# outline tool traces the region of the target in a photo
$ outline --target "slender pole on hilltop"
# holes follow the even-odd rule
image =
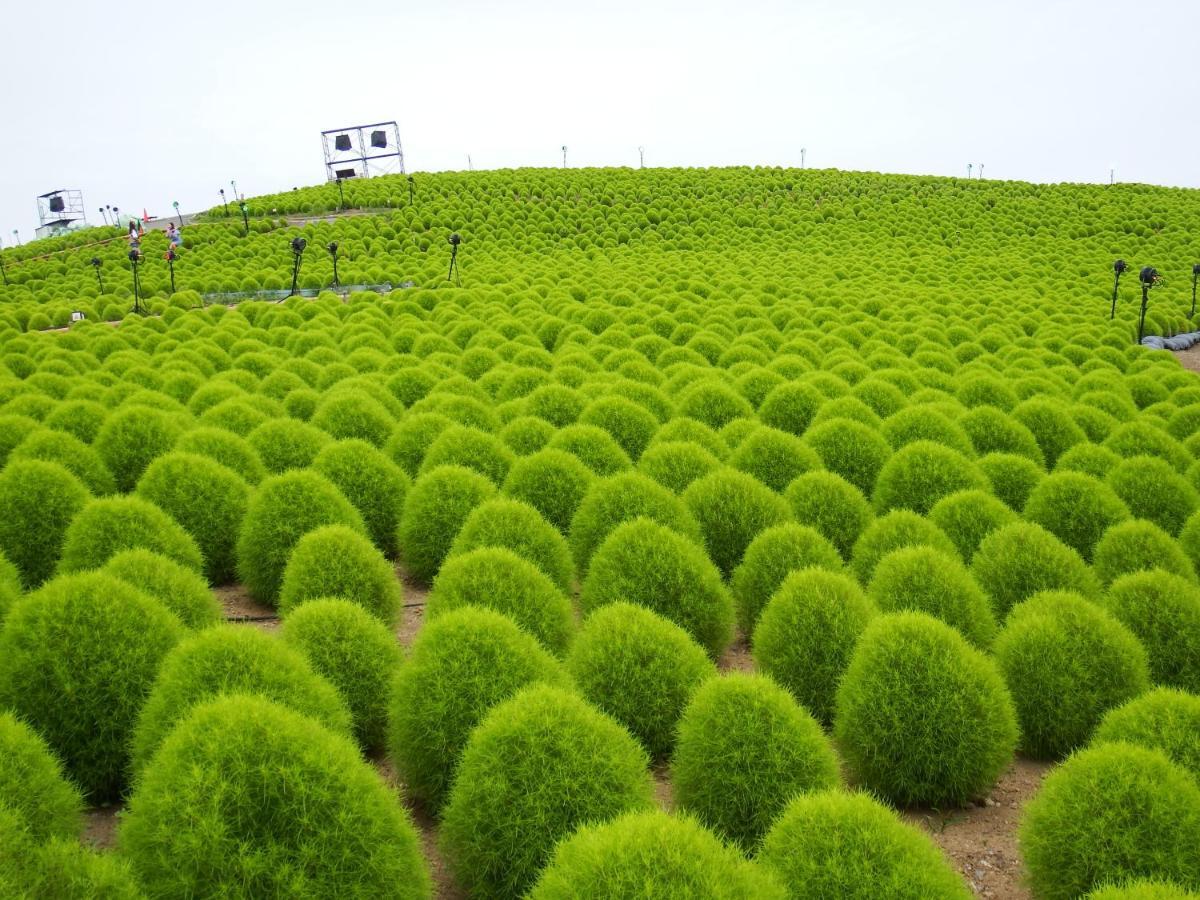
[[[224,209],[225,218],[229,216],[229,212],[228,203],[226,197],[225,192],[223,188],[219,189],[219,193],[222,198]]]
[[[141,314],[140,301],[140,284],[138,271],[138,267],[140,260],[140,251],[132,248],[129,252],[129,258],[131,265],[134,297],[135,301],[134,310],[134,314]]]
[[[806,148],[801,147],[801,170],[805,169],[806,165],[805,156],[806,158]]]
[[[567,146],[563,145],[561,149],[563,157],[563,168],[567,168]]]
[[[1114,319],[1118,296],[1119,282],[1121,276],[1127,268],[1126,262],[1122,259],[1117,259],[1114,264],[1114,272],[1115,274],[1110,317],[1110,321]]]
[[[243,201],[240,205],[240,210],[243,218],[245,231],[245,236],[248,236],[249,232],[248,217],[248,209],[247,204]]]
[[[978,176],[979,180],[983,180],[984,164],[980,163],[979,166],[979,174]]]
[[[339,176],[336,180],[336,182],[339,194],[339,208],[341,211],[345,211],[345,203],[343,189],[343,179]]]
[[[638,146],[639,158],[639,168],[644,168],[644,146]]]
[[[176,285],[174,269],[174,263],[177,258],[176,252],[174,248],[169,248],[166,255],[169,266],[170,276],[171,292],[173,295],[176,291]]]
[[[1197,291],[1197,283],[1200,278],[1200,263],[1193,265],[1192,303],[1189,317],[1194,318],[1196,309]]]
[[[970,180],[972,175],[973,164],[969,163],[968,164],[968,180]]]

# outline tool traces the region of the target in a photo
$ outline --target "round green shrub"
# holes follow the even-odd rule
[[[977,461],[978,467],[990,481],[994,495],[1011,509],[1019,513],[1024,507],[1030,493],[1045,476],[1045,471],[1026,457],[1009,454],[993,453],[985,456]]]
[[[1087,894],[1085,900],[1198,900],[1200,894],[1186,890],[1170,882],[1152,878],[1150,879],[1132,879],[1117,885],[1111,885],[1096,889]]]
[[[93,495],[113,494],[116,489],[116,482],[97,452],[87,444],[72,435],[47,428],[43,428],[33,432],[12,450],[8,458],[9,462],[24,459],[36,459],[59,464],[71,471]]]
[[[930,510],[928,517],[955,545],[962,559],[969,563],[983,538],[993,531],[1018,519],[1017,515],[1007,506],[990,493],[980,490],[967,490],[941,498]]]
[[[366,536],[347,525],[325,525],[308,532],[298,540],[287,561],[278,597],[278,609],[284,615],[309,600],[330,597],[339,597],[357,604],[386,625],[394,623],[403,602],[401,587],[392,566]]]
[[[503,493],[530,505],[540,513],[544,519],[565,535],[569,533],[571,521],[594,477],[593,473],[576,457],[562,450],[544,448],[533,454],[517,459],[511,467],[502,487]]]
[[[582,824],[603,821],[627,811],[651,808],[652,793],[645,752],[625,729],[572,693],[545,685],[533,685],[493,708],[469,737],[442,819],[441,846],[457,879],[471,893],[497,897],[519,897],[529,889],[553,853],[555,845]]]
[[[360,606],[343,598],[308,600],[285,615],[282,631],[284,641],[302,652],[316,672],[328,680],[337,690],[349,709],[356,739],[366,752],[375,752],[384,748],[388,721],[388,699],[392,684],[402,662],[402,653],[394,635],[380,622]]]
[[[892,454],[892,447],[877,430],[862,423],[845,419],[834,419],[813,426],[804,436],[804,443],[816,452],[826,469],[841,476],[865,495],[870,495],[874,490],[879,473]]]
[[[349,739],[327,730],[317,721],[262,697],[233,694],[192,708],[166,739],[141,778],[121,822],[117,838],[122,855],[130,861],[142,886],[153,896],[197,896],[203,894],[274,896],[340,896],[428,898],[433,895],[417,832],[393,791],[382,781]]]
[[[883,557],[876,566],[868,587],[868,596],[884,613],[908,610],[926,613],[955,628],[974,645],[982,649],[989,648],[996,635],[997,623],[989,601],[958,558],[927,546],[914,546],[897,549]]]
[[[126,583],[145,594],[157,599],[178,616],[184,625],[192,629],[202,629],[219,623],[223,616],[222,607],[202,577],[193,571],[166,557],[145,549],[134,549],[120,552],[110,558],[100,571]]]
[[[250,485],[257,485],[266,474],[265,468],[253,449],[245,439],[227,430],[214,427],[199,427],[183,433],[173,449],[177,452],[192,453],[207,457],[231,470],[243,478]]]
[[[821,469],[823,465],[817,453],[795,436],[780,430],[764,426],[752,431],[729,457],[729,465],[752,476],[775,492],[782,492],[796,477],[809,471]]]
[[[505,614],[555,654],[564,654],[575,631],[574,613],[569,597],[531,561],[504,547],[488,546],[448,557],[434,582],[425,610],[426,618],[431,621],[451,611],[466,606],[482,607]]]
[[[1171,535],[1178,535],[1186,521],[1200,506],[1200,493],[1167,462],[1159,458],[1147,456],[1136,456],[1123,460],[1108,471],[1106,479],[1108,485],[1126,505],[1134,517],[1150,520]]]
[[[0,621],[1,623],[8,609],[22,595],[22,586],[20,573],[16,566],[12,563],[0,551]]]
[[[1032,432],[1044,456],[1047,469],[1053,469],[1059,457],[1073,446],[1086,441],[1087,436],[1071,417],[1068,406],[1061,402],[1041,397],[1033,397],[1019,404],[1012,412],[1013,417]]]
[[[831,724],[837,687],[863,629],[879,611],[854,579],[845,574],[816,567],[790,573],[769,599],[753,631],[752,642],[754,659],[761,669],[787,690],[824,725]]]
[[[1012,607],[1039,592],[1059,590],[1074,592],[1090,599],[1100,596],[1100,586],[1095,576],[1076,551],[1064,544],[1048,531],[1040,526],[1029,522],[1015,522],[997,529],[982,540],[972,560],[971,574],[991,599],[998,620],[1003,620]]]
[[[674,743],[676,724],[697,685],[716,674],[716,668],[702,649],[683,628],[639,605],[615,601],[595,611],[587,620],[573,644],[565,666],[585,698],[628,728],[641,742],[653,760],[667,757]]]
[[[599,477],[607,477],[632,468],[632,462],[627,454],[608,432],[596,426],[575,424],[562,429],[545,445],[550,448],[562,450],[575,456]]]
[[[208,457],[194,453],[173,451],[153,460],[137,484],[137,495],[159,507],[178,523],[196,542],[204,559],[204,574],[212,584],[225,584],[236,577],[236,541],[250,497],[250,487],[238,474]]]
[[[531,562],[565,592],[572,590],[574,579],[573,561],[566,539],[531,506],[520,501],[497,496],[483,502],[468,515],[450,549],[446,559],[484,547],[501,547],[510,550]]]
[[[962,805],[988,790],[1013,757],[1019,733],[1012,700],[994,662],[972,646],[955,629],[925,614],[908,612],[877,616],[866,626],[837,691],[834,726],[838,746],[856,782],[898,804]]]
[[[1096,545],[1093,556],[1093,570],[1103,584],[1109,584],[1122,575],[1143,570],[1161,570],[1196,582],[1195,569],[1179,543],[1157,525],[1147,520],[1130,519],[1111,526]]]
[[[860,490],[840,476],[831,472],[815,471],[799,476],[785,489],[784,498],[791,507],[797,522],[815,529],[833,543],[844,560],[849,560],[855,543],[874,517],[870,504]]]
[[[0,635],[0,704],[42,734],[68,774],[93,804],[117,799],[125,785],[131,732],[165,655],[186,633],[178,618],[159,602],[111,576],[96,572],[60,577],[18,601],[9,612]]]
[[[578,425],[597,427],[608,433],[632,461],[637,460],[660,425],[659,420],[648,410],[632,400],[621,396],[609,395],[593,401],[583,410],[578,419]]]
[[[798,436],[804,434],[820,407],[825,403],[827,398],[818,390],[810,384],[791,381],[777,386],[768,393],[759,406],[758,413],[759,419],[768,426],[782,430]]]
[[[1044,464],[1044,456],[1032,432],[1017,420],[996,408],[983,407],[973,409],[959,419],[959,423],[966,432],[976,453],[982,455],[995,452],[1016,454],[1030,459],[1040,467]]]
[[[96,436],[93,446],[115,479],[117,488],[123,492],[132,491],[150,461],[172,449],[184,430],[177,415],[153,409],[140,404],[121,407],[108,416]]]
[[[580,592],[580,605],[585,614],[590,614],[608,604],[625,600],[650,610],[682,627],[716,659],[733,637],[733,602],[721,579],[719,572],[697,544],[668,527],[650,519],[639,517],[619,525],[610,532],[595,553]]]
[[[130,742],[133,773],[140,778],[164,741],[193,708],[217,696],[231,693],[257,694],[295,710],[340,733],[350,734],[352,719],[336,690],[313,670],[304,656],[274,635],[254,629],[225,624],[199,632],[179,642],[162,660],[161,668],[138,717]]]
[[[443,466],[418,476],[408,494],[398,528],[398,542],[406,568],[413,579],[429,584],[436,575],[462,525],[475,507],[493,497],[497,491],[494,484],[478,472],[459,466]]]
[[[73,519],[64,536],[58,572],[69,573],[102,567],[112,556],[126,549],[143,548],[160,554],[198,572],[203,570],[203,558],[195,541],[168,515],[152,503],[137,496],[117,496],[90,500]]]
[[[311,416],[310,423],[336,439],[361,439],[377,447],[383,447],[395,425],[395,421],[384,405],[367,393],[356,388],[338,390],[325,396],[319,403]]]
[[[879,561],[890,552],[904,547],[925,546],[953,555],[957,553],[955,546],[947,536],[932,522],[909,510],[894,510],[870,523],[855,544],[851,554],[850,567],[862,585],[868,584]]]
[[[1073,898],[1104,884],[1142,876],[1164,877],[1190,888],[1200,887],[1200,856],[1195,852],[1200,843],[1200,786],[1180,767],[1174,764],[1162,752],[1123,743],[1107,743],[1077,752],[1047,776],[1038,794],[1025,805],[1019,831],[1019,846],[1035,895],[1053,900]]]
[[[429,412],[425,413],[411,413],[394,428],[384,447],[385,452],[409,477],[416,477],[428,448],[441,432],[453,424],[450,418],[438,413]]]
[[[1053,759],[1062,757],[1087,741],[1103,713],[1148,689],[1149,677],[1145,651],[1131,632],[1100,607],[1068,592],[1043,592],[1013,607],[995,645],[995,657],[1016,704],[1023,751],[1037,758]]]
[[[519,415],[504,425],[497,434],[503,443],[519,458],[533,454],[543,449],[556,432],[555,428],[543,419],[527,415]]]
[[[416,635],[409,658],[401,665],[389,698],[388,751],[410,794],[437,812],[446,799],[462,751],[471,733],[491,708],[525,686],[538,681],[563,686],[569,683],[562,666],[534,639],[503,614],[477,607],[462,607],[430,620]]]
[[[1124,423],[1114,430],[1103,440],[1103,445],[1125,459],[1145,455],[1158,457],[1168,462],[1180,473],[1184,473],[1194,460],[1182,444],[1171,437],[1165,429],[1153,424],[1153,417]]]
[[[990,488],[987,479],[973,462],[956,451],[931,441],[917,441],[906,445],[892,455],[879,472],[873,495],[873,502],[877,511],[882,513],[894,509],[908,509],[923,515],[941,498],[962,490]]]
[[[699,524],[707,552],[724,577],[728,578],[741,560],[748,546],[759,533],[769,527],[789,521],[792,517],[791,509],[783,499],[752,477],[736,470],[726,468],[715,471],[692,483],[681,497]]]
[[[670,420],[657,431],[651,441],[650,448],[660,443],[676,443],[691,444],[699,447],[717,459],[722,461],[728,457],[729,449],[718,434],[710,427],[694,419],[680,416]]]
[[[503,483],[515,459],[513,453],[495,436],[475,428],[457,425],[451,425],[440,432],[429,446],[421,462],[420,475],[442,466],[455,465],[472,470],[486,477],[497,486]]]
[[[1160,750],[1176,763],[1196,777],[1200,778],[1200,695],[1166,687],[1158,687],[1106,712],[1093,735],[1093,742],[1120,741]]]
[[[44,844],[25,828],[16,813],[0,803],[0,892],[7,897],[18,897],[24,900],[141,900],[144,896],[127,865],[112,854],[98,853],[86,847],[75,837],[54,837]]]
[[[528,895],[529,900],[634,900],[651,897],[661,900],[781,900],[787,895],[770,875],[741,856],[692,819],[672,816],[659,811],[629,813],[605,823],[584,825],[557,846],[553,856]]]
[[[703,378],[684,391],[679,398],[679,415],[697,420],[717,431],[734,419],[751,417],[755,411],[748,401],[731,386],[716,378]],[[767,419],[760,408],[760,415],[767,424],[776,427],[782,427]],[[765,405],[775,391],[764,400]],[[775,404],[770,409],[777,410]]]
[[[677,494],[682,493],[692,482],[718,468],[722,464],[715,456],[698,444],[687,442],[653,442],[639,459],[638,469],[660,484]]]
[[[313,460],[311,468],[326,478],[354,505],[362,518],[373,543],[387,558],[393,558],[398,554],[397,529],[411,481],[406,473],[381,451],[366,441],[357,439],[347,439],[326,444]]]
[[[569,543],[575,562],[576,572],[582,578],[586,575],[592,555],[613,529],[622,523],[641,517],[657,522],[689,539],[700,540],[700,528],[680,498],[641,473],[628,472],[597,480],[591,485],[581,501],[571,524]]]
[[[268,419],[253,429],[245,438],[255,451],[269,473],[280,474],[291,469],[300,469],[309,467],[319,451],[332,440],[328,434],[315,426],[290,418]]]
[[[1087,561],[1091,561],[1094,548],[1105,531],[1114,524],[1129,518],[1128,508],[1107,485],[1095,478],[1077,472],[1056,472],[1043,479],[1031,493],[1024,508],[1024,518],[1043,527],[1079,553]]]
[[[893,811],[866,794],[823,791],[795,796],[765,835],[758,857],[760,865],[774,872],[787,888],[789,898],[800,900],[837,897],[843,900],[868,900],[884,896],[894,900],[968,900],[972,895],[952,865],[926,834],[901,820]]]
[[[343,524],[365,535],[365,526],[355,507],[326,479],[312,470],[294,470],[264,480],[250,498],[239,534],[236,549],[238,573],[252,596],[258,601],[271,605],[277,604],[286,566],[296,544],[308,532],[325,525]]]
[[[81,482],[66,469],[57,464],[31,460],[13,462],[0,471],[0,508],[5,511],[0,517],[0,550],[18,568],[23,586],[27,589],[36,588],[53,574],[69,526],[89,499],[88,491]]]
[[[880,428],[881,435],[896,451],[916,442],[929,442],[966,456],[974,455],[974,449],[969,436],[965,430],[931,404],[918,402],[902,409],[888,417]]]
[[[1162,571],[1141,571],[1115,579],[1102,601],[1103,605],[1135,635],[1146,650],[1152,680],[1157,684],[1170,685],[1200,694],[1200,590],[1194,582]]]
[[[737,610],[738,624],[747,635],[752,632],[762,610],[789,573],[811,567],[823,568],[832,571],[840,571],[843,565],[841,557],[833,545],[814,529],[807,526],[790,522],[772,527],[759,533],[749,545],[741,562],[734,571],[730,583]]]
[[[708,680],[695,691],[679,722],[677,746],[671,764],[672,782],[680,808],[693,813],[711,829],[748,850],[754,847],[790,799],[797,793],[836,787],[840,781],[837,758],[819,725],[787,692],[766,676],[746,673],[735,673]]]
[[[60,764],[43,738],[27,724],[6,711],[0,711],[0,791],[4,797],[3,804],[19,816],[22,826],[35,840],[44,841],[52,837],[75,838],[81,832],[83,800],[78,788],[65,777]]]
[[[1104,479],[1111,470],[1120,463],[1121,459],[1117,454],[1098,444],[1084,442],[1074,446],[1059,457],[1054,471],[1073,471]]]

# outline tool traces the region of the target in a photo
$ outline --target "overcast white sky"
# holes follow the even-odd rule
[[[799,164],[802,146],[809,166],[966,176],[967,163],[984,163],[986,177],[1050,181],[1106,181],[1112,164],[1119,180],[1200,187],[1200,3],[1195,0],[1007,0],[1000,2],[941,0],[832,0],[604,3],[407,0],[342,2],[197,0],[121,3],[92,0],[16,0],[0,18],[0,238],[33,236],[37,195],[56,188],[82,188],[90,220],[105,203],[166,216],[177,199],[185,212],[213,206],[232,178],[249,195],[323,181],[320,130],[396,118],[411,171],[476,168],[560,165],[563,143],[571,166],[638,165],[637,147],[644,144],[647,165]]]

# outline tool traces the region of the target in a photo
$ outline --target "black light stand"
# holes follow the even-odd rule
[[[182,228],[183,224],[181,215],[179,211],[179,206],[180,206],[178,201],[174,201],[173,205],[177,218],[179,227]]]
[[[1114,262],[1113,268],[1115,274],[1112,298],[1112,305],[1110,315],[1110,321],[1115,318],[1115,313],[1118,296],[1119,281],[1121,276],[1127,269],[1127,264],[1123,259],[1119,259]]]
[[[459,270],[457,264],[457,254],[461,239],[460,234],[453,233],[449,236],[448,240],[452,248],[452,252],[447,281],[453,278],[458,286],[461,286],[461,282]]]
[[[138,267],[141,257],[139,249],[131,249],[128,255],[131,265],[135,303],[134,310],[135,314],[142,314],[140,306],[140,285],[138,271]]]
[[[102,206],[100,209],[99,207],[99,212],[102,216],[104,222],[106,226],[110,224],[109,223],[105,210]]]
[[[293,275],[291,289],[288,298],[297,294],[298,275],[301,267],[302,255],[306,247],[306,240],[301,237],[296,237],[291,242],[291,247],[294,257]]]
[[[247,205],[244,201],[240,203],[240,209],[244,222],[245,234],[248,238],[249,231],[248,216],[248,209]]]
[[[221,195],[224,208],[224,212],[226,217],[230,216],[229,215],[228,203],[226,197],[225,192],[223,188],[219,189],[219,194]]]
[[[343,189],[343,179],[339,176],[336,180],[339,196],[339,211],[345,211],[345,203]]]
[[[173,295],[176,291],[176,285],[174,271],[174,263],[177,258],[177,254],[175,249],[172,247],[167,250],[166,257],[169,266],[170,276],[171,292]]]
[[[414,179],[412,175],[407,176],[409,199],[409,206],[413,206],[414,188]]]
[[[639,158],[639,168],[644,168],[644,146],[638,146]]]
[[[1149,290],[1159,282],[1159,274],[1155,268],[1147,266],[1140,271],[1139,277],[1142,288],[1142,298],[1138,332],[1138,344],[1140,345],[1144,335],[1144,326],[1148,303]]]
[[[119,208],[115,206],[111,207],[111,211],[113,219],[113,226],[120,226],[119,217]]]
[[[1195,315],[1197,292],[1197,283],[1200,278],[1200,263],[1198,263],[1193,265],[1193,271],[1192,302],[1191,311],[1189,317],[1193,319]]]
[[[8,287],[9,283],[7,276],[6,269],[3,260],[3,256],[4,255],[0,254],[0,276],[2,276],[4,285]]]
[[[334,241],[329,243],[326,248],[331,255],[333,268],[333,286],[336,288],[340,287],[337,265],[338,242]]]
[[[100,268],[101,270],[102,260],[98,257],[93,257],[89,263],[94,267],[98,283],[99,293],[104,294],[104,288]]]
[[[567,146],[563,145],[561,148],[563,157],[563,168],[567,168]]]

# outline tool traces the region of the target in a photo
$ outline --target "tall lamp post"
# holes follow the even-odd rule
[[[413,204],[414,192],[414,177],[408,174],[407,179],[408,184],[409,204],[410,208]]]
[[[298,277],[301,265],[303,253],[306,247],[306,239],[300,237],[292,238],[291,247],[294,257],[293,276],[291,290],[288,296],[293,296],[297,293]]]
[[[332,259],[333,273],[333,286],[336,288],[340,287],[337,263],[338,243],[334,241],[328,244],[326,248],[330,254]]]
[[[1127,269],[1127,264],[1124,259],[1119,259],[1114,262],[1113,268],[1115,273],[1110,316],[1110,321],[1114,319],[1118,296],[1119,283],[1121,276]]]
[[[180,205],[178,201],[173,201],[173,207],[175,211],[177,218],[179,227],[182,228],[183,224],[181,215],[179,209],[180,209]]]
[[[1155,268],[1147,266],[1140,271],[1139,277],[1142,288],[1142,298],[1138,332],[1138,344],[1140,345],[1144,335],[1144,327],[1148,304],[1149,291],[1161,280],[1159,274]]]
[[[1197,283],[1200,278],[1200,263],[1198,263],[1193,265],[1192,302],[1190,316],[1194,318],[1195,314],[1197,295]]]
[[[223,203],[225,216],[228,217],[229,215],[229,211],[228,204],[225,193],[224,188],[218,189]]]
[[[248,206],[243,200],[240,204],[240,210],[243,218],[245,231],[245,235],[248,236],[249,231],[248,218]]]
[[[89,263],[94,267],[98,283],[99,294],[104,294],[104,288],[101,273],[102,260],[98,257],[93,257]]]
[[[134,313],[141,315],[140,302],[140,285],[138,271],[138,267],[141,257],[140,251],[136,248],[130,250],[128,256],[131,264],[134,298],[135,300]]]

